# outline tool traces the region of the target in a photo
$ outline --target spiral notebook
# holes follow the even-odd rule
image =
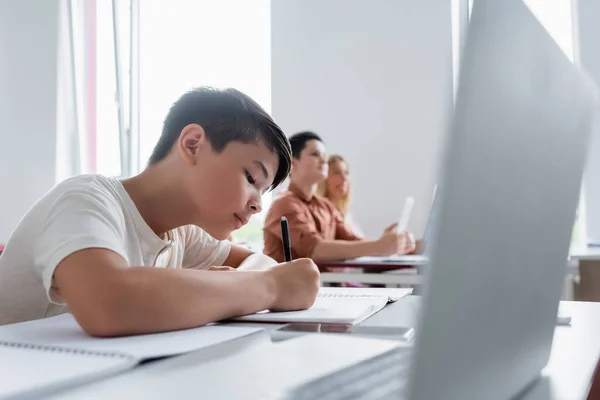
[[[133,357],[117,353],[95,352],[90,352],[52,346],[31,345],[0,341],[0,374],[2,383],[0,387],[0,399],[10,399],[37,398],[47,395],[67,386],[73,386],[112,375],[133,367],[139,362]]]
[[[0,327],[0,399],[38,398],[61,389],[104,378],[132,368],[141,362],[151,359],[186,353],[257,333],[263,329],[256,328],[213,325],[197,328],[163,333],[114,338],[96,338],[86,335],[69,313],[55,317]]]
[[[321,287],[315,302],[309,309],[298,311],[276,312],[265,311],[237,318],[236,321],[261,322],[296,323],[335,323],[356,325],[383,309],[386,305],[412,293],[412,289],[361,288],[335,288]]]

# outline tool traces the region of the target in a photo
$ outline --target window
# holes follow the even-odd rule
[[[210,0],[161,2],[132,0],[67,0],[66,6],[69,57],[64,67],[68,77],[65,87],[65,124],[73,127],[74,134],[65,134],[60,145],[64,162],[59,175],[61,179],[77,173],[99,173],[110,176],[126,177],[142,170],[160,134],[163,120],[171,104],[186,91],[196,86],[234,87],[248,94],[269,111],[271,107],[270,68],[270,0],[226,0],[217,2]],[[266,211],[253,217],[248,225],[236,233],[235,237],[257,248],[262,247],[262,228]],[[263,197],[263,209],[268,209],[272,196],[268,194]]]
[[[97,32],[96,43],[97,47],[96,60],[97,82],[95,86],[96,113],[97,117],[95,140],[96,140],[96,172],[110,176],[120,176],[125,175],[122,167],[118,103],[116,66],[115,55],[115,44],[120,47],[127,42],[119,37],[115,38],[113,23],[113,11],[111,2],[99,0],[97,4]],[[129,28],[125,29],[118,29],[119,36],[125,31],[129,32]],[[117,2],[117,7],[125,2]],[[118,58],[121,62],[123,56]]]
[[[453,81],[453,93],[455,97],[458,84],[458,80],[460,59],[466,35],[470,10],[470,4],[469,0],[451,0],[451,25],[452,47],[452,59]]]
[[[76,173],[99,173],[110,176],[127,176],[132,173],[131,160],[135,153],[129,138],[134,137],[135,105],[130,73],[133,69],[134,43],[131,39],[136,37],[131,27],[137,4],[137,0],[68,0],[67,5],[68,37],[67,44],[69,56],[61,61],[71,65],[65,67],[69,74],[69,82],[63,87],[72,89],[65,99],[66,118],[74,127],[75,135],[65,135],[59,139],[69,143],[60,144],[66,153],[61,153],[69,165],[61,167],[60,179]]]
[[[270,0],[223,0],[219,1],[209,0],[172,0],[168,2],[149,1],[140,3],[140,32],[140,134],[139,138],[140,156],[138,168],[143,169],[161,133],[162,122],[171,104],[186,91],[197,86],[234,87],[251,96],[269,112],[271,108],[270,49]],[[262,229],[265,211],[260,215],[255,215],[245,227],[234,233],[234,238],[248,242],[251,247],[262,248]],[[270,193],[263,197],[263,209],[267,210],[270,203]]]
[[[574,38],[573,29],[572,6],[572,0],[524,0],[525,3],[542,24],[571,61],[574,59]]]
[[[572,0],[524,0],[524,2],[538,19],[552,37],[569,58],[573,61],[574,57],[573,11]],[[474,0],[469,0],[469,17],[471,12]]]

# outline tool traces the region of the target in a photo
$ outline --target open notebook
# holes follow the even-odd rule
[[[287,312],[276,312],[264,311],[254,314],[241,317],[234,319],[238,321],[269,322],[290,323],[294,322],[311,323],[325,323],[358,324],[381,310],[387,303],[395,301],[412,293],[412,289],[357,288],[334,288],[322,287],[313,306],[306,310]]]
[[[131,368],[145,360],[182,354],[257,333],[262,329],[255,328],[214,325],[172,332],[113,338],[94,338],[86,335],[69,313],[56,317],[10,325],[0,326],[0,398],[35,398],[63,388],[99,379]]]

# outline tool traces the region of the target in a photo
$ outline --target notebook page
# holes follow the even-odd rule
[[[388,296],[358,296],[354,297],[344,296],[333,296],[324,294],[318,296],[313,306],[306,310],[285,312],[270,312],[266,311],[234,319],[237,321],[278,322],[333,323],[352,324],[357,324],[382,309],[388,302]]]
[[[256,328],[213,325],[171,332],[123,337],[111,338],[96,338],[88,336],[81,328],[71,314],[64,314],[59,316],[33,321],[10,325],[0,326],[0,341],[15,342],[42,345],[51,345],[93,351],[113,352],[130,355],[140,360],[181,354],[207,347],[260,332],[262,329]]]
[[[43,390],[43,394],[48,394],[51,390],[89,381],[120,372],[133,366],[135,362],[132,358],[94,355],[36,349],[36,350],[17,347],[4,347],[0,346],[0,381],[0,398],[10,397],[26,394],[32,396],[36,390]]]
[[[413,290],[412,288],[356,288],[334,287],[321,287],[319,291],[319,297],[327,296],[350,297],[371,297],[384,296],[389,298],[390,300],[395,301],[399,300],[407,296],[412,294]]]

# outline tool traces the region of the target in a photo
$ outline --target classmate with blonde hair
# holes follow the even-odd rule
[[[350,209],[351,189],[349,177],[349,168],[347,163],[341,155],[337,154],[333,154],[328,159],[328,176],[326,180],[322,181],[319,185],[317,193],[332,202],[335,207],[342,215],[346,223],[352,230],[356,236],[365,237],[363,232],[351,214]]]
[[[349,177],[349,166],[345,159],[340,154],[334,154],[328,157],[328,175],[327,179],[321,182],[318,188],[317,193],[323,197],[328,199],[342,215],[346,224],[353,232],[356,236],[363,237],[365,236],[362,230],[350,212],[351,196],[351,187]],[[415,243],[416,248],[413,252],[418,253],[422,253],[424,244],[420,238]]]

